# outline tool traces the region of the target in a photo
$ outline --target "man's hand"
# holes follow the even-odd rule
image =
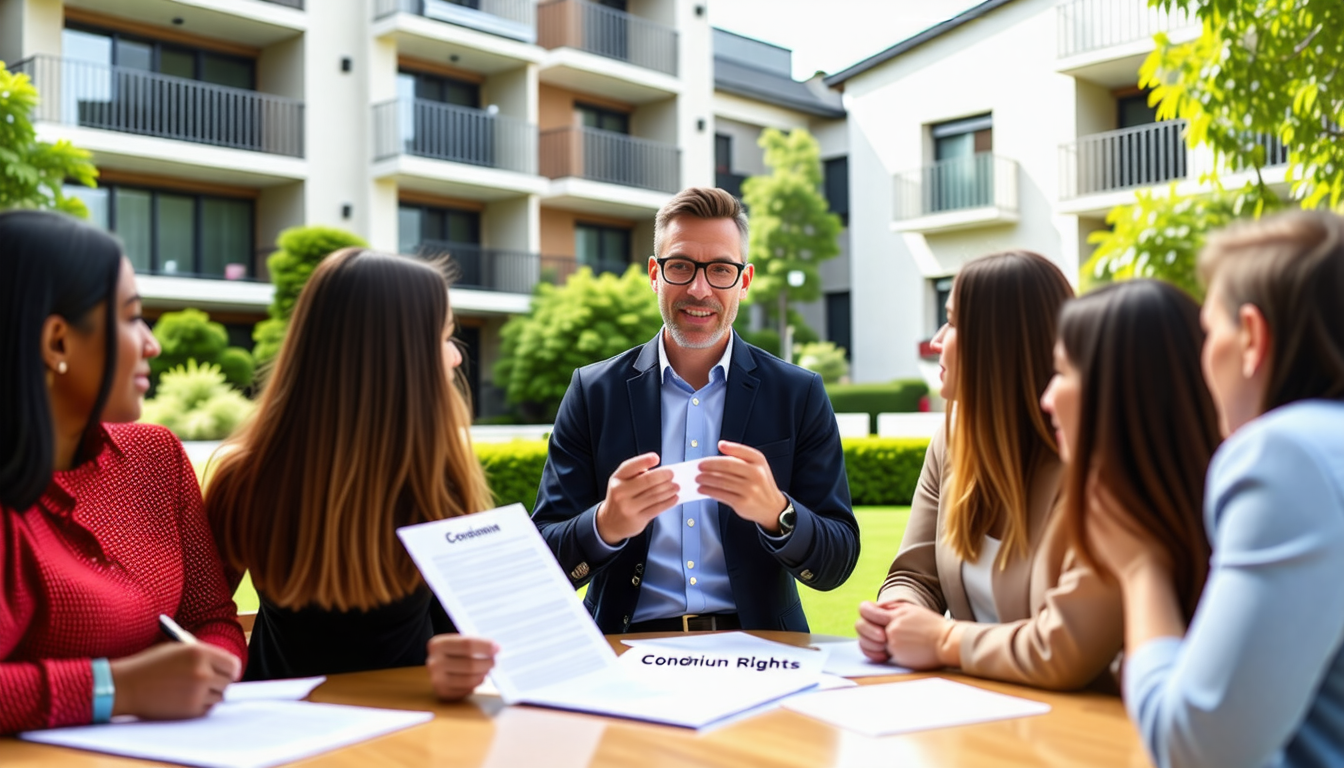
[[[707,458],[699,465],[700,473],[696,479],[701,492],[718,501],[728,505],[741,517],[755,523],[772,535],[778,535],[780,531],[778,519],[789,503],[785,496],[776,485],[770,468],[764,456],[756,449],[742,444],[721,440],[717,445],[722,456]]]
[[[497,645],[489,640],[452,634],[435,635],[428,641],[426,666],[436,695],[442,700],[451,701],[462,699],[469,695],[481,684],[492,667],[499,649]]]
[[[646,453],[623,462],[610,478],[605,499],[598,508],[596,515],[597,532],[602,540],[611,547],[642,532],[653,518],[675,505],[679,487],[672,482],[673,472],[665,468],[654,469],[660,461],[657,453]]]

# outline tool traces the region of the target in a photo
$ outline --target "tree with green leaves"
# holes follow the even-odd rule
[[[1139,71],[1139,85],[1149,89],[1160,120],[1182,118],[1188,121],[1187,141],[1191,147],[1207,146],[1214,158],[1214,171],[1207,177],[1214,191],[1199,195],[1141,194],[1135,204],[1118,208],[1107,217],[1114,230],[1093,235],[1098,248],[1082,274],[1085,284],[1139,276],[1160,277],[1196,291],[1194,261],[1208,231],[1239,217],[1256,217],[1289,204],[1311,209],[1326,204],[1339,209],[1344,195],[1344,7],[1338,0],[1150,0],[1150,5],[1168,12],[1177,9],[1197,14],[1203,31],[1195,40],[1177,44],[1162,32],[1155,36],[1156,47]],[[1286,149],[1291,201],[1283,201],[1266,182],[1264,169],[1274,162],[1279,145]],[[1250,176],[1240,188],[1227,188],[1223,175],[1243,172]]]
[[[227,331],[221,323],[211,321],[208,314],[198,309],[189,308],[181,311],[164,313],[155,324],[153,333],[161,348],[161,355],[150,360],[151,374],[157,382],[166,371],[185,365],[191,360],[201,364],[213,364],[219,367],[229,385],[243,391],[252,384],[254,370],[252,355],[244,348],[229,345]]]
[[[631,265],[623,276],[607,273],[596,277],[588,267],[580,268],[560,287],[544,283],[538,285],[528,314],[511,317],[502,328],[502,356],[495,369],[496,384],[505,390],[507,401],[519,408],[528,420],[552,420],[575,369],[613,356],[650,340],[663,325],[656,297],[649,284],[647,272],[642,265]]]
[[[267,262],[271,280],[275,287],[274,297],[268,309],[268,318],[257,324],[253,336],[256,344],[252,354],[258,365],[268,362],[277,355],[284,338],[298,296],[317,265],[332,252],[348,246],[368,247],[366,241],[354,234],[338,228],[314,225],[294,227],[284,230],[277,239],[278,250],[269,256]]]
[[[819,264],[839,254],[837,237],[842,228],[839,217],[829,211],[828,202],[821,192],[822,174],[819,144],[805,129],[795,129],[786,135],[773,127],[763,131],[758,143],[765,151],[765,164],[772,169],[769,175],[752,177],[743,182],[743,200],[751,212],[749,259],[755,266],[755,275],[749,294],[751,302],[764,304],[777,324],[784,348],[788,345],[791,303],[817,301],[822,295]],[[781,349],[783,359],[790,360],[792,349]]]
[[[38,104],[39,94],[27,74],[12,72],[0,61],[0,210],[11,208],[32,208],[58,210],[84,218],[88,216],[87,208],[81,200],[64,194],[64,184],[71,181],[90,187],[96,186],[97,170],[90,160],[90,152],[74,147],[67,139],[52,143],[38,141],[30,118]]]

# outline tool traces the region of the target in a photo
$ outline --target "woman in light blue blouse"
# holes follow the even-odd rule
[[[1100,564],[1120,580],[1126,619],[1125,704],[1158,766],[1344,766],[1344,436],[1344,219],[1324,212],[1297,212],[1230,229],[1212,238],[1199,263],[1209,294],[1201,316],[1207,335],[1201,361],[1226,439],[1210,466],[1204,504],[1204,523],[1213,552],[1203,593],[1189,623],[1182,614],[1171,560],[1124,507],[1090,499],[1080,537]]]

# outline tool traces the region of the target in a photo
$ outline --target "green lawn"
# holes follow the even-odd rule
[[[835,590],[825,592],[799,587],[812,632],[848,636],[853,636],[858,603],[875,596],[900,543],[909,515],[909,507],[861,507],[856,510],[861,532],[861,555],[855,570],[847,582]],[[245,576],[235,596],[240,612],[257,611],[258,600],[249,578]]]

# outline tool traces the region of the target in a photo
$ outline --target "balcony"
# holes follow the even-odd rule
[[[1190,172],[1190,162],[1184,135],[1186,120],[1172,120],[1085,136],[1061,147],[1061,200],[1067,200],[1114,191],[1161,184],[1187,178]]]
[[[39,55],[20,62],[14,68],[29,75],[43,97],[34,117],[39,121],[298,158],[304,157],[304,107],[303,102],[273,95],[132,69]]]
[[[604,130],[572,126],[544,131],[540,134],[541,171],[543,176],[553,179],[570,177],[673,194],[679,190],[680,150],[675,146]]]
[[[539,254],[486,247],[474,244],[430,240],[422,242],[415,254],[422,258],[450,257],[456,268],[454,286],[461,288],[523,294],[530,294],[537,283],[541,280],[544,260]]]
[[[742,184],[749,176],[745,174],[726,172],[716,170],[715,177],[715,186],[718,188],[728,192],[740,201],[742,198]]]
[[[1197,17],[1175,7],[1170,13],[1150,6],[1147,0],[1069,0],[1057,6],[1058,58],[1066,58],[1099,50],[1140,42],[1149,42],[1156,33],[1190,28],[1199,25]]]
[[[568,47],[631,64],[675,77],[678,73],[678,36],[677,31],[631,14],[583,0],[553,0],[538,6],[538,42],[545,49]]]
[[[966,157],[949,159],[896,175],[894,179],[894,211],[892,229],[896,231],[929,233],[964,229],[1018,221],[1018,166],[1016,162],[990,153],[981,153]]]
[[[385,102],[374,106],[375,140],[375,161],[401,154],[530,174],[537,173],[537,133],[535,125],[486,110],[481,110],[417,99]]]
[[[537,36],[537,12],[534,0],[375,0],[374,16],[375,20],[400,12],[460,26],[528,43],[535,43]]]

